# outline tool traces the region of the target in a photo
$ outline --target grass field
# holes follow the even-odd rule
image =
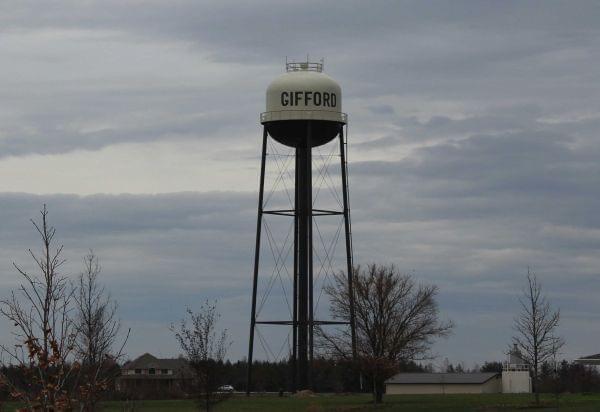
[[[214,410],[218,412],[248,411],[257,412],[272,412],[281,411],[286,412],[355,411],[411,411],[422,412],[426,411],[439,412],[496,412],[519,411],[543,411],[590,412],[600,411],[600,394],[587,395],[569,394],[560,396],[557,410],[555,397],[551,395],[542,395],[542,408],[533,407],[531,395],[504,395],[500,394],[482,395],[389,395],[384,398],[384,404],[376,407],[371,404],[369,395],[338,395],[324,394],[306,398],[266,396],[259,395],[248,398],[238,395],[218,405]],[[124,402],[105,402],[101,411],[110,412],[123,412],[132,410],[136,412],[161,412],[174,411],[189,412],[198,410],[194,401],[167,400],[163,401],[139,401],[134,404],[134,409],[127,409]],[[13,411],[15,406],[5,405],[3,411]]]

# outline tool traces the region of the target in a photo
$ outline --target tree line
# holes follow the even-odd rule
[[[539,388],[541,393],[553,393],[557,390],[561,393],[600,393],[600,372],[594,367],[563,360],[555,364],[549,361],[541,365]],[[364,381],[362,389],[357,386],[351,374],[356,371],[351,364],[341,364],[334,359],[326,358],[319,358],[314,361],[313,372],[313,385],[315,392],[332,393],[361,392],[367,393],[371,392],[371,386],[369,381]],[[254,382],[255,391],[273,392],[286,391],[291,387],[291,366],[288,361],[284,360],[279,362],[255,361],[256,378]],[[246,391],[246,361],[239,361],[233,362],[227,361],[222,364],[223,382],[233,385],[237,391]],[[488,361],[478,367],[466,368],[460,363],[453,364],[449,363],[446,373],[502,372],[502,361]],[[402,363],[399,367],[402,372],[419,372],[432,373],[440,370],[431,363],[418,363],[410,361]]]

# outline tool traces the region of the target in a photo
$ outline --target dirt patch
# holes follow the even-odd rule
[[[314,392],[310,390],[303,390],[296,392],[293,396],[298,398],[302,398],[313,397],[315,396]]]

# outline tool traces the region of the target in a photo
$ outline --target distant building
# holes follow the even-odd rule
[[[585,365],[600,365],[600,354],[594,354],[596,355],[591,355],[582,357],[574,360],[574,362],[577,363]]]
[[[502,380],[499,373],[489,372],[484,373],[400,373],[389,379],[385,382],[387,394],[466,394],[489,393],[500,393],[502,389]]]
[[[134,394],[136,397],[145,398],[152,398],[168,396],[179,396],[185,393],[187,388],[193,380],[193,376],[186,361],[182,358],[166,359],[159,359],[148,353],[146,353],[132,361],[125,363],[121,369],[121,375],[117,378],[116,385],[118,391]]]
[[[532,389],[530,373],[531,369],[516,346],[514,346],[503,365],[502,373],[491,372],[481,373],[399,373],[385,382],[387,394],[465,394],[488,393],[530,393]],[[599,365],[600,363],[600,355],[595,355]]]
[[[530,373],[530,365],[524,360],[523,356],[515,344],[512,349],[508,354],[508,360],[503,364],[502,379],[502,393],[532,393],[532,385]]]

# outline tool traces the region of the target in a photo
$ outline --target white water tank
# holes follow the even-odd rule
[[[271,82],[267,89],[266,96],[266,111],[261,114],[261,123],[265,125],[270,135],[278,141],[289,146],[297,147],[306,138],[309,122],[311,130],[311,146],[318,146],[326,143],[332,139],[338,134],[339,130],[347,121],[347,117],[342,111],[342,89],[336,81],[322,72],[323,63],[305,62],[292,62],[286,63],[286,72]]]

